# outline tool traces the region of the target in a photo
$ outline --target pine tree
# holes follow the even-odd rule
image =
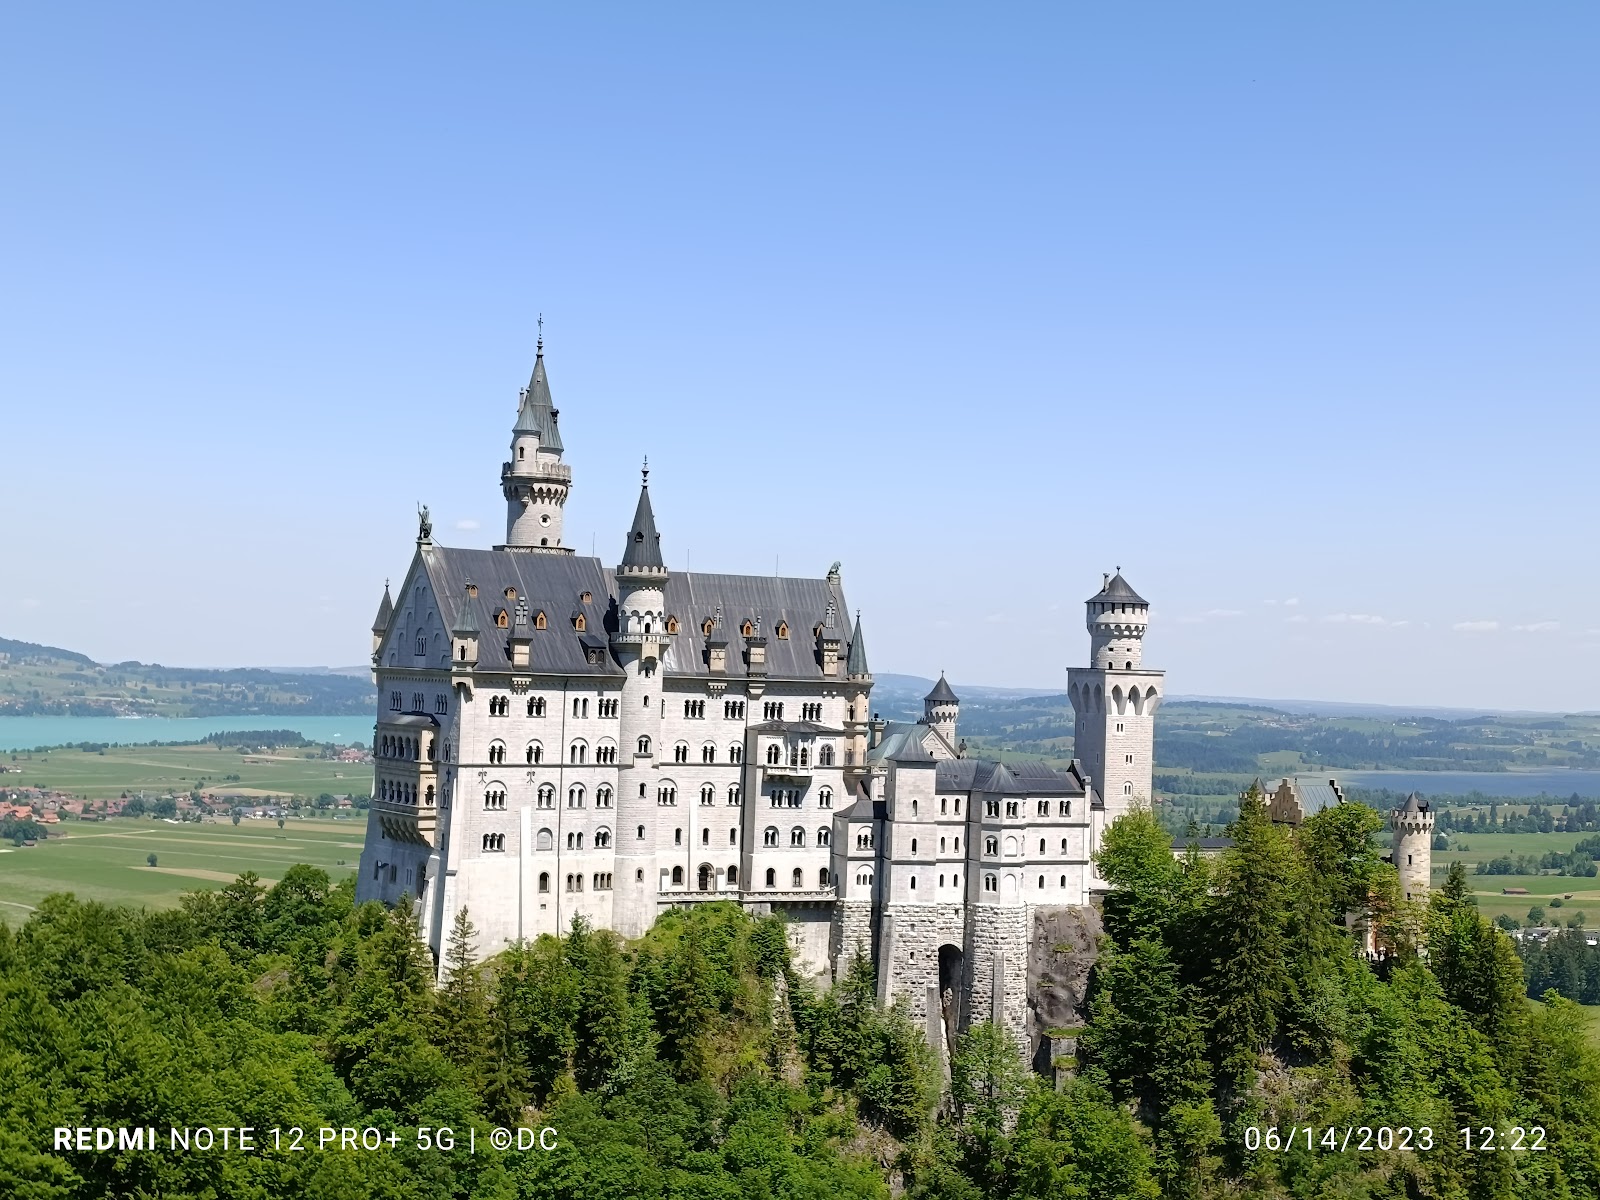
[[[481,1091],[489,1073],[489,1012],[488,995],[480,969],[475,963],[474,939],[476,932],[466,908],[456,912],[444,955],[445,977],[434,1001],[433,1012],[434,1041],[461,1071],[464,1082],[475,1091]]]

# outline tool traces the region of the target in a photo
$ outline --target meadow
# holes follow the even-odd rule
[[[269,797],[369,794],[373,774],[369,765],[305,756],[311,752],[282,749],[268,753],[241,754],[236,748],[192,744],[176,746],[139,746],[109,747],[102,751],[59,748],[40,753],[21,751],[4,756],[5,775],[0,776],[0,788],[23,786],[53,789],[92,799],[107,799],[143,793],[148,799],[197,789],[219,795],[253,799]]]
[[[267,881],[274,881],[289,867],[302,862],[323,868],[335,882],[356,870],[365,831],[365,813],[341,819],[288,819],[283,830],[272,820],[243,819],[237,827],[227,819],[175,825],[151,818],[114,818],[98,822],[68,821],[52,829],[52,837],[31,847],[0,847],[0,920],[18,925],[43,897],[54,892],[72,892],[81,900],[154,908],[174,907],[183,892],[220,887],[250,869]],[[151,853],[158,857],[153,870],[146,860]]]
[[[1581,910],[1586,915],[1588,928],[1600,927],[1600,877],[1533,875],[1473,875],[1475,864],[1500,856],[1541,855],[1549,851],[1569,852],[1583,835],[1575,833],[1527,834],[1465,834],[1458,839],[1466,848],[1453,844],[1452,849],[1433,852],[1433,887],[1440,887],[1452,861],[1464,863],[1481,911],[1491,918],[1505,913],[1525,922],[1530,907],[1535,904],[1545,905],[1547,918],[1564,921]],[[1509,887],[1528,888],[1528,896],[1504,896],[1501,889]],[[1573,896],[1558,909],[1548,907],[1550,897],[1562,897],[1569,893]]]

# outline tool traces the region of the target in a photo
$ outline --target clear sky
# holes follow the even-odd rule
[[[0,635],[65,645],[97,656],[196,665],[361,663],[384,579],[405,573],[422,499],[444,543],[488,546],[504,535],[497,474],[543,312],[549,374],[576,483],[566,512],[569,543],[618,557],[645,453],[670,567],[815,575],[842,559],[849,602],[863,609],[875,669],[1051,688],[1087,653],[1081,603],[1116,564],[1154,605],[1147,657],[1178,692],[1549,709],[1600,708],[1600,504],[1600,8],[1590,3],[1415,5],[196,5],[7,5],[0,14],[0,396],[5,543],[0,553]]]

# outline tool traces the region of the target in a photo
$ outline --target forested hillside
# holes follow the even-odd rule
[[[824,994],[793,972],[782,923],[718,903],[668,914],[638,943],[578,926],[467,968],[471,914],[457,917],[439,990],[409,910],[361,906],[314,868],[293,868],[269,890],[250,877],[157,914],[51,897],[14,933],[0,927],[0,1195],[52,1200],[116,1197],[403,1198],[888,1197],[899,1192],[931,1200],[1284,1196],[1600,1197],[1600,1058],[1585,1039],[1577,1007],[1556,998],[1530,1011],[1514,946],[1465,902],[1458,879],[1424,911],[1405,906],[1372,838],[1377,814],[1353,804],[1317,816],[1292,837],[1250,800],[1234,830],[1235,848],[1219,861],[1172,858],[1168,837],[1148,815],[1126,818],[1109,835],[1102,868],[1115,885],[1074,1078],[1059,1093],[1028,1075],[997,1029],[980,1024],[962,1041],[946,1083],[916,1027],[897,1010],[879,1010],[864,963]],[[272,1148],[271,1127],[397,1129],[397,1143],[370,1150]],[[53,1150],[54,1127],[139,1126],[160,1129],[162,1150]],[[255,1150],[170,1151],[167,1128],[252,1125]],[[553,1129],[553,1149],[495,1150],[488,1136],[493,1125]],[[1369,964],[1343,922],[1349,910],[1367,910],[1390,957]],[[1461,1130],[1524,1128],[1523,1148],[1465,1149]],[[1350,1128],[1367,1149],[1335,1148]]]

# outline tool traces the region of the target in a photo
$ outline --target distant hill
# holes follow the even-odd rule
[[[0,637],[0,715],[143,716],[208,716],[270,714],[338,715],[371,713],[376,699],[366,668],[351,668],[284,671],[265,668],[206,669],[169,667],[132,661],[104,665],[79,652]]]

